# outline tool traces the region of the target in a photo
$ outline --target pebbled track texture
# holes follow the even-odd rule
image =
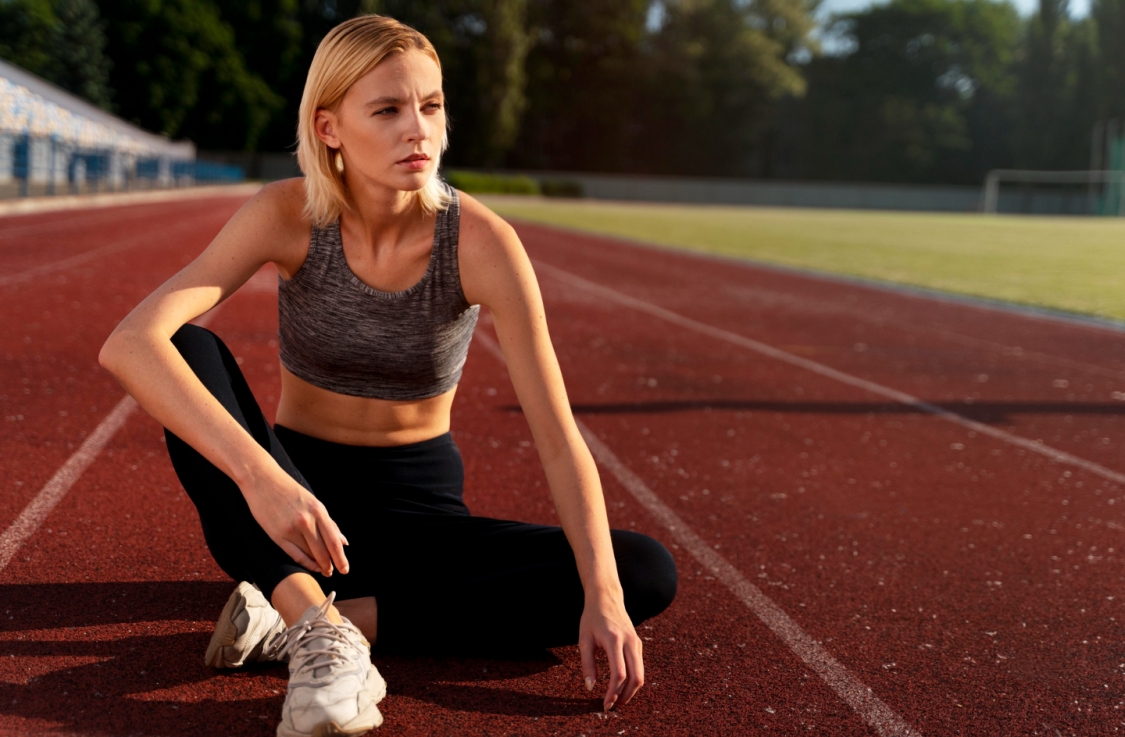
[[[605,299],[559,278],[553,267],[714,327],[734,332],[1125,473],[1125,335],[1098,328],[949,303],[521,224],[517,230],[539,268],[552,334],[577,415],[656,495],[910,726],[923,735],[1110,735],[1125,728],[1125,639],[1121,635],[1125,490],[1114,482]],[[201,663],[213,623],[233,586],[209,559],[192,505],[177,484],[154,421],[137,411],[0,574],[0,735],[271,735],[279,717],[287,672],[277,667],[222,674]],[[864,735],[877,733],[672,537],[609,473],[602,472],[612,525],[652,534],[674,550],[681,573],[680,595],[669,611],[643,626],[647,683],[633,703],[605,716],[581,685],[576,651],[564,648],[520,660],[376,657],[389,685],[383,735],[726,735],[769,734]],[[0,232],[0,534],[124,394],[95,360],[102,341],[132,305],[201,250],[243,200],[230,198],[2,218]],[[534,447],[502,364],[477,341],[472,348],[455,405],[453,429],[467,466],[467,500],[474,512],[551,523],[555,518]],[[225,305],[210,325],[230,344],[264,407],[277,403],[276,300],[272,273],[265,269]]]

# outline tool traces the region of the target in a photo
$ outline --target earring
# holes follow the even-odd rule
[[[335,156],[335,166],[338,173],[343,174],[344,172],[344,163],[341,152],[338,149]]]

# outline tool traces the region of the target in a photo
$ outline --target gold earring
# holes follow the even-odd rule
[[[341,152],[338,149],[335,156],[335,166],[338,173],[343,174],[344,172],[344,163]]]

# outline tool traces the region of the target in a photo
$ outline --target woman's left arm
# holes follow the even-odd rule
[[[596,681],[595,648],[600,647],[607,655],[610,679],[603,705],[606,710],[629,701],[643,683],[642,644],[626,612],[611,542],[605,504],[596,465],[574,421],[558,363],[549,337],[540,290],[529,259],[512,227],[470,197],[463,195],[459,261],[463,288],[469,302],[489,307],[517,397],[530,427],[564,531],[574,553],[586,598],[579,631],[579,646],[587,689],[591,691]]]

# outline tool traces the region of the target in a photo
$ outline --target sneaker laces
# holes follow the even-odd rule
[[[328,610],[332,605],[336,595],[333,591],[318,609],[315,616],[303,620],[281,633],[266,647],[264,655],[280,660],[289,659],[294,674],[305,669],[313,669],[314,678],[316,669],[349,662],[348,650],[362,650],[361,643],[367,644],[355,626],[348,623],[343,626],[331,622],[327,617]],[[316,649],[301,649],[301,645],[307,638],[320,640]],[[301,655],[300,662],[294,657],[300,649]],[[356,642],[355,634],[360,634],[361,642]]]

